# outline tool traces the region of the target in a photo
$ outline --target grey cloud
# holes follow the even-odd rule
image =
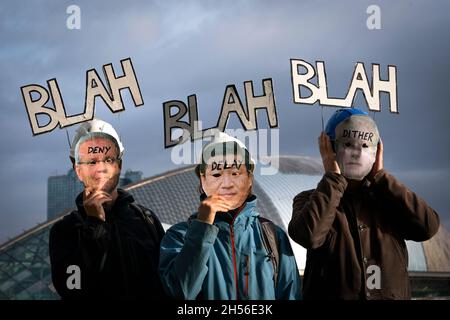
[[[66,10],[71,1],[54,2],[44,0],[25,4],[12,2],[3,5],[0,12],[1,66],[0,94],[3,113],[0,122],[4,134],[0,135],[2,196],[0,211],[1,240],[46,219],[46,178],[54,172],[65,173],[69,167],[67,156],[68,148],[65,130],[58,129],[42,136],[32,137],[19,87],[33,82],[45,86],[45,80],[57,78],[69,114],[79,113],[83,108],[86,69],[96,68],[102,76],[101,65],[111,63],[118,69],[120,60],[131,56],[146,105],[136,109],[128,96],[125,100],[126,111],[113,116],[98,99],[95,114],[118,127],[127,150],[124,167],[143,171],[146,177],[175,167],[170,161],[170,150],[163,149],[163,127],[162,102],[174,99],[186,100],[189,94],[197,94],[200,117],[207,128],[216,124],[226,85],[235,83],[243,100],[243,80],[253,80],[256,92],[261,94],[261,79],[273,77],[280,127],[281,153],[319,156],[316,140],[321,128],[321,112],[318,106],[295,105],[292,101],[289,58],[302,58],[311,63],[323,59],[326,63],[330,95],[341,97],[345,95],[356,62],[398,65],[399,116],[384,110],[375,116],[385,143],[385,163],[387,168],[395,173],[439,210],[445,221],[450,220],[450,206],[445,200],[446,182],[450,172],[448,145],[449,94],[450,46],[447,40],[450,23],[448,19],[449,5],[447,1],[398,1],[378,1],[382,15],[382,30],[369,31],[366,27],[366,9],[373,1],[344,2],[318,1],[235,1],[231,4],[227,1],[206,2],[202,1],[139,1],[127,3],[121,1],[101,2],[77,1],[82,11],[82,29],[70,31],[65,28]],[[334,108],[323,108],[325,120],[333,113]],[[229,126],[239,126],[234,119]],[[418,172],[424,176],[414,176],[411,172]],[[68,131],[72,136],[74,130],[72,126]]]

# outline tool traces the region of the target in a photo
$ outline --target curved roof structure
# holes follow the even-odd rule
[[[51,282],[48,252],[48,237],[51,226],[67,212],[59,217],[42,224],[24,233],[0,246],[0,299],[58,299]],[[321,162],[310,157],[294,156],[282,156],[278,158],[272,158],[272,167],[277,167],[277,173],[273,175],[264,175],[264,170],[255,170],[254,192],[258,197],[258,205],[261,215],[270,219],[286,230],[292,213],[292,200],[296,194],[304,190],[315,188],[323,174]],[[188,166],[161,174],[130,185],[125,188],[132,194],[137,202],[150,208],[159,216],[165,227],[187,219],[197,208],[199,201],[198,187],[199,183],[194,171],[194,166]],[[441,227],[437,235],[429,241],[423,243],[407,242],[409,254],[409,271],[433,273],[440,272],[450,273],[450,237],[447,231]],[[291,241],[300,271],[304,269],[306,258],[306,250],[297,244]]]

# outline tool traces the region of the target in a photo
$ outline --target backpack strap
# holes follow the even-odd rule
[[[138,215],[145,221],[150,233],[152,234],[152,237],[157,237],[156,242],[156,243],[160,243],[161,240],[165,233],[165,232],[159,220],[155,214],[149,209],[139,204],[134,203],[130,203],[131,206]]]
[[[268,253],[268,257],[271,261],[273,265],[274,271],[274,283],[276,288],[278,282],[279,264],[280,257],[279,250],[279,245],[278,238],[276,234],[276,226],[271,220],[258,216],[259,221],[261,226],[263,238],[263,244],[265,248]]]

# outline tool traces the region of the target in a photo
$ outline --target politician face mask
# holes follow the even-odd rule
[[[241,156],[239,155],[228,154],[224,156],[223,155],[211,157],[208,161],[205,173],[200,176],[202,189],[207,196],[214,195],[218,195],[222,197],[233,210],[241,206],[242,206],[250,193],[253,180],[251,173],[249,173]]]
[[[354,115],[349,118],[338,125],[335,130],[336,136],[335,144],[336,158],[340,168],[342,175],[349,179],[356,180],[361,180],[368,175],[372,168],[376,157],[377,147],[379,140],[379,135],[377,127],[375,123],[370,117]]]

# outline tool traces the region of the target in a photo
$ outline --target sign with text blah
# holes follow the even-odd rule
[[[61,93],[57,82],[55,78],[51,79],[47,81],[49,92],[45,87],[35,84],[26,85],[21,87],[22,96],[24,101],[33,134],[34,135],[42,134],[54,130],[58,125],[62,128],[94,119],[95,101],[95,97],[100,97],[113,113],[119,112],[125,110],[120,90],[127,89],[130,91],[133,101],[136,107],[144,105],[142,96],[131,59],[129,58],[120,61],[123,73],[122,76],[116,77],[112,64],[107,64],[103,66],[103,71],[108,85],[106,87],[95,69],[91,69],[86,72],[86,94],[84,108],[84,112],[73,116],[67,116]],[[46,115],[50,118],[49,123],[43,124],[38,121],[38,115]],[[50,97],[53,103],[53,107],[46,106]],[[33,94],[39,96],[33,100]]]
[[[380,68],[379,64],[372,64],[372,87],[369,83],[364,64],[361,61],[356,64],[346,97],[342,99],[328,97],[328,87],[324,61],[316,61],[316,68],[306,61],[299,59],[291,59],[291,80],[292,82],[294,103],[299,104],[313,104],[317,102],[322,106],[343,107],[352,107],[354,99],[358,90],[363,92],[367,105],[370,111],[381,111],[380,100],[380,92],[389,93],[390,109],[391,113],[398,113],[397,96],[397,70],[396,66],[388,65],[388,80],[380,80]],[[302,88],[310,91],[310,96],[302,96],[301,91]],[[317,76],[317,85],[309,81]],[[307,71],[302,73],[301,69]]]
[[[105,85],[95,69],[91,69],[86,72],[86,94],[83,113],[70,116],[67,115],[61,93],[55,78],[47,81],[48,89],[35,83],[21,87],[21,91],[30,123],[33,135],[42,134],[54,130],[58,125],[62,128],[94,119],[95,99],[99,96],[113,113],[124,111],[125,109],[120,90],[128,89],[136,108],[144,104],[138,81],[130,58],[120,60],[123,76],[116,76],[111,63],[103,66],[103,71],[107,85]],[[220,113],[215,127],[203,130],[199,124],[197,102],[197,95],[193,94],[187,97],[187,103],[180,100],[172,100],[163,102],[164,128],[164,148],[169,148],[189,140],[193,141],[215,131],[225,131],[231,113],[236,114],[244,130],[258,130],[257,109],[265,110],[270,128],[278,128],[278,119],[273,82],[271,78],[262,79],[262,94],[256,96],[254,92],[253,81],[244,81],[245,104],[243,103],[234,83],[227,85],[223,97]],[[316,61],[315,66],[301,59],[291,59],[291,78],[294,103],[310,105],[318,103],[323,106],[342,107],[352,107],[356,95],[360,90],[363,94],[369,111],[381,111],[380,96],[382,92],[389,94],[389,108],[391,113],[398,113],[397,92],[397,66],[388,65],[388,76],[386,80],[381,80],[379,64],[372,64],[372,81],[368,80],[364,63],[358,62],[355,66],[347,94],[343,99],[329,97],[325,65],[324,61]],[[50,120],[44,124],[38,120],[38,115],[46,115]],[[176,130],[184,131],[181,136],[175,134]],[[51,98],[53,106],[46,105]],[[309,95],[302,94],[305,90],[309,91]],[[315,76],[317,81],[313,83]]]

